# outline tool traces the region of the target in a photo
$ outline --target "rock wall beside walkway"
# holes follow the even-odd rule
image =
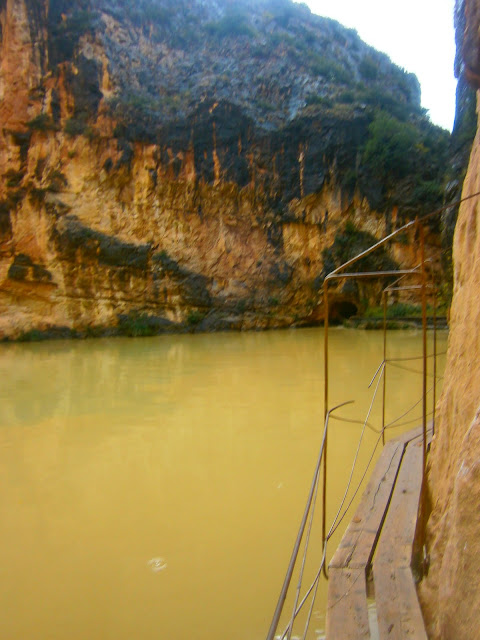
[[[430,561],[430,570],[420,587],[420,595],[430,638],[437,640],[470,640],[479,637],[480,605],[480,336],[480,198],[476,197],[463,203],[460,209],[454,240],[454,295],[451,310],[451,325],[444,387],[439,406],[439,415],[429,463],[428,486],[431,510],[427,528],[427,550]],[[480,87],[480,0],[466,0],[463,9],[466,15],[466,29],[463,45],[463,54],[468,78],[478,91]],[[480,191],[480,127],[473,146],[468,170],[463,189],[463,198]]]

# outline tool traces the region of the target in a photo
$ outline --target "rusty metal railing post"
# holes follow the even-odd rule
[[[387,305],[388,293],[384,290],[382,294],[383,306],[383,388],[382,411],[382,441],[383,447],[385,444],[385,422],[386,400],[386,363],[387,335]]]
[[[323,291],[324,297],[324,424],[328,414],[329,388],[328,336],[329,328],[329,312],[328,289],[328,280],[325,278]],[[327,515],[326,511],[327,505],[327,456],[328,434],[326,432],[323,456],[322,515],[322,548],[326,540],[326,521]],[[323,573],[328,580],[326,562],[323,567]]]
[[[423,449],[423,475],[425,478],[426,466],[427,444],[427,327],[426,288],[425,252],[425,238],[423,225],[418,224],[417,228],[419,230],[421,250],[421,267],[422,289],[422,332],[423,354],[423,382],[422,405]]]

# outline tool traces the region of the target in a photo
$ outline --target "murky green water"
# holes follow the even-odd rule
[[[294,331],[0,345],[0,639],[5,640],[226,640],[260,640],[266,635],[301,516],[319,445],[323,420],[323,331],[315,329]],[[332,403],[356,398],[356,405],[342,410],[345,416],[364,414],[371,400],[363,392],[382,359],[382,334],[338,329],[331,332]],[[329,445],[329,519],[333,516],[344,488],[361,427],[333,421]],[[393,367],[388,373],[389,421],[420,398],[421,377]],[[422,336],[414,331],[389,334],[389,357],[420,354]],[[314,612],[311,638],[322,636],[325,586],[321,586]],[[368,430],[359,465],[362,471],[378,436]],[[314,532],[314,564],[319,556],[318,530]],[[418,423],[421,406],[406,417]],[[375,408],[370,422],[378,424],[379,408]],[[439,337],[439,350],[445,349],[446,335]],[[419,369],[420,362],[407,365]]]

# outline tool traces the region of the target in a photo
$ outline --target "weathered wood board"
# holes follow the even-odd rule
[[[329,581],[326,631],[328,640],[364,640],[371,637],[368,617],[367,594],[367,575],[373,563],[373,579],[380,640],[427,639],[411,568],[412,554],[422,482],[422,465],[423,457],[422,428],[417,428],[409,433],[387,442],[356,511],[329,565]]]

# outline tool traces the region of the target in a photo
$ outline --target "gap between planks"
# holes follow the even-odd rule
[[[386,443],[357,509],[329,565],[330,575],[328,594],[326,631],[328,640],[366,640],[372,636],[368,620],[367,593],[367,576],[375,552],[373,577],[378,600],[377,607],[380,637],[385,638],[401,638],[426,638],[424,626],[413,577],[410,567],[421,486],[421,465],[423,429],[421,427]],[[420,458],[420,470],[416,469]],[[401,533],[402,526],[406,529]]]

